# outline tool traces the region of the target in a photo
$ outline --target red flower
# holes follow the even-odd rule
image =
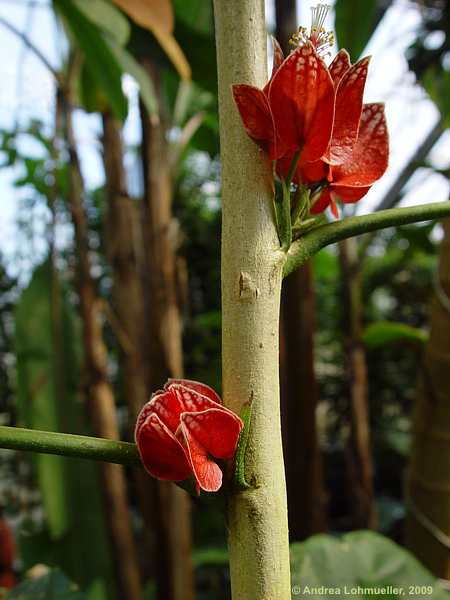
[[[342,163],[334,165],[329,165],[323,162],[313,165],[309,165],[302,170],[302,175],[308,182],[325,180],[329,183],[311,208],[311,213],[318,214],[331,205],[334,216],[338,216],[336,204],[337,198],[344,203],[353,203],[361,199],[369,190],[373,183],[383,175],[388,165],[389,146],[387,128],[384,112],[384,105],[380,103],[364,104],[359,127],[358,138],[351,151],[347,151]]]
[[[233,85],[233,95],[247,134],[267,152],[271,160],[284,159],[283,163],[290,161],[296,152],[301,152],[300,161],[314,161],[323,156],[327,149],[330,141],[334,112],[334,86],[329,72],[325,64],[318,54],[312,42],[308,40],[294,51],[284,60],[281,50],[275,41],[274,66],[271,78],[262,91],[253,86],[243,84]]]
[[[335,116],[330,145],[322,160],[300,166],[298,179],[307,184],[322,182],[329,182],[312,207],[311,212],[316,215],[330,206],[334,215],[338,216],[336,202],[338,198],[345,203],[352,203],[361,199],[369,190],[373,183],[383,175],[388,165],[389,144],[383,104],[363,104],[363,96],[370,57],[363,58],[352,66],[347,50],[341,50],[330,65],[329,70],[336,89]]]
[[[164,480],[181,481],[193,475],[197,483],[197,490],[216,491],[222,486],[222,473],[219,467],[209,456],[219,459],[229,459],[234,456],[243,424],[240,418],[222,405],[220,397],[207,385],[193,381],[170,379],[162,391],[156,392],[148,403],[144,405],[138,418],[135,431],[135,438],[145,469],[156,478]]]
[[[311,212],[316,215],[330,205],[334,214],[338,216],[336,198],[344,202],[355,202],[366,194],[374,182],[384,174],[388,163],[388,137],[383,104],[363,104],[363,96],[370,57],[365,57],[352,66],[347,50],[341,50],[327,69],[320,55],[333,44],[333,36],[323,28],[329,6],[320,4],[312,10],[313,19],[310,32],[301,27],[290,42],[298,46],[285,60],[278,44],[274,39],[274,63],[271,77],[263,90],[247,85],[233,85],[233,95],[247,134],[268,153],[270,159],[276,161],[276,174],[285,179],[296,153],[300,154],[292,182],[306,184],[310,189],[313,202]]]

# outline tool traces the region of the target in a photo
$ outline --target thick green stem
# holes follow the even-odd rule
[[[273,187],[272,173],[268,159],[247,136],[232,98],[230,86],[235,82],[262,86],[266,80],[266,36],[263,0],[215,0],[215,11],[219,92],[219,105],[222,169],[222,305],[223,395],[225,404],[239,414],[245,404],[252,400],[252,414],[245,460],[245,479],[253,485],[251,489],[237,491],[230,496],[228,518],[232,600],[291,600],[286,491],[281,439],[278,363],[279,312],[282,268],[287,253],[281,251],[274,222],[272,201]]]
[[[372,214],[346,218],[341,221],[327,224],[312,230],[293,243],[288,253],[283,273],[285,277],[306,262],[309,258],[327,245],[358,235],[393,226],[397,226],[429,220],[439,219],[450,216],[450,201],[426,204],[411,207],[383,210]]]
[[[131,443],[86,436],[62,433],[35,430],[4,426],[0,426],[0,448],[33,452],[89,459],[127,465],[140,465],[140,459],[136,445]]]

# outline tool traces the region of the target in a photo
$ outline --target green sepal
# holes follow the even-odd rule
[[[245,475],[245,456],[249,438],[249,434],[251,422],[252,402],[250,399],[241,409],[240,417],[244,424],[243,428],[241,431],[236,453],[235,460],[234,485],[238,490],[245,490],[256,486],[247,481]]]
[[[293,230],[297,225],[301,225],[304,218],[309,213],[310,205],[310,190],[306,185],[299,184],[295,192],[293,200],[293,207],[291,220]]]
[[[322,213],[316,217],[312,217],[300,222],[300,223],[293,228],[293,240],[295,241],[301,237],[307,232],[313,229],[328,223],[328,219],[324,213]]]
[[[287,251],[292,243],[292,233],[290,205],[290,192],[284,181],[275,181],[275,196],[274,201],[276,217],[276,223],[280,245],[283,250]]]

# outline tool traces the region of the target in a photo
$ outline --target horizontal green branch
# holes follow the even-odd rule
[[[96,460],[127,465],[140,465],[140,459],[137,446],[132,443],[85,436],[4,426],[0,426],[0,448],[33,452]]]
[[[341,221],[326,224],[310,231],[292,244],[288,252],[283,274],[286,276],[302,265],[322,248],[347,238],[389,227],[410,224],[424,221],[450,217],[450,201],[438,203],[432,203],[404,208],[397,208],[380,211],[371,214],[345,218]]]

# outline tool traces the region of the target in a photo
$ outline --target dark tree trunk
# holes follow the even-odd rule
[[[160,122],[155,124],[141,105],[143,136],[144,210],[144,237],[148,266],[145,270],[147,298],[147,353],[151,367],[149,374],[150,388],[154,390],[160,388],[169,377],[183,377],[182,336],[182,326],[177,293],[177,262],[176,258],[177,230],[172,213],[172,185],[166,137],[166,127],[163,104],[161,100],[159,74],[157,69],[150,61],[143,63],[153,81],[160,99]],[[158,481],[155,486],[155,500],[158,516],[157,527],[158,561],[158,599],[163,600],[193,600],[194,590],[191,550],[190,500],[187,494],[175,485]]]
[[[144,292],[141,274],[144,251],[140,211],[142,202],[133,199],[128,196],[120,125],[111,113],[104,113],[103,118],[103,155],[106,177],[107,213],[106,235],[109,258],[112,269],[113,285],[113,316],[111,320],[121,349],[120,360],[122,368],[125,399],[129,410],[129,423],[130,439],[133,438],[134,426],[139,412],[143,405],[149,398],[147,362],[145,358],[145,338]],[[141,563],[145,577],[155,575],[153,567],[154,561],[154,508],[152,498],[152,482],[144,470],[133,470],[139,507],[144,521],[144,530],[143,541],[145,552],[141,552]]]
[[[450,579],[450,427],[450,229],[450,220],[446,219],[444,227],[445,233],[441,248],[438,279],[439,283],[431,307],[431,324],[430,337],[424,353],[422,370],[419,377],[413,429],[413,447],[407,483],[407,500],[408,508],[407,531],[407,545],[414,553],[436,576],[446,579]]]
[[[363,318],[361,300],[360,278],[356,240],[350,239],[339,243],[339,254],[341,267],[343,324],[348,396],[350,400],[350,436],[347,450],[348,490],[352,514],[352,528],[373,528],[377,525],[373,494],[373,466],[370,439],[367,368],[365,350],[361,339]]]
[[[281,351],[280,374],[283,445],[285,456],[288,502],[289,528],[291,540],[300,540],[326,529],[326,499],[324,490],[322,460],[320,449],[318,443],[316,421],[316,409],[319,399],[319,392],[314,367],[315,299],[311,265],[308,263],[288,277],[283,284],[281,301],[280,346]],[[296,29],[296,0],[277,0],[275,4],[276,10],[276,36],[285,54],[289,53],[289,40]]]
[[[77,285],[83,329],[85,391],[90,419],[94,431],[97,436],[109,439],[119,439],[119,434],[113,392],[107,376],[107,351],[103,340],[102,323],[102,302],[97,293],[95,282],[91,274],[91,268],[89,244],[89,233],[84,204],[85,192],[73,128],[70,101],[59,96],[65,118],[66,137],[70,155],[68,200],[75,232],[76,259],[77,265]],[[118,596],[125,600],[141,600],[141,586],[137,555],[129,518],[126,483],[123,467],[103,462],[101,467],[103,495],[118,583]]]
[[[281,351],[280,372],[283,443],[285,455],[289,517],[289,530],[291,540],[301,540],[326,529],[326,499],[323,481],[322,457],[319,449],[316,422],[316,408],[319,398],[319,391],[314,369],[315,296],[310,264],[306,265],[283,281],[281,308]]]

